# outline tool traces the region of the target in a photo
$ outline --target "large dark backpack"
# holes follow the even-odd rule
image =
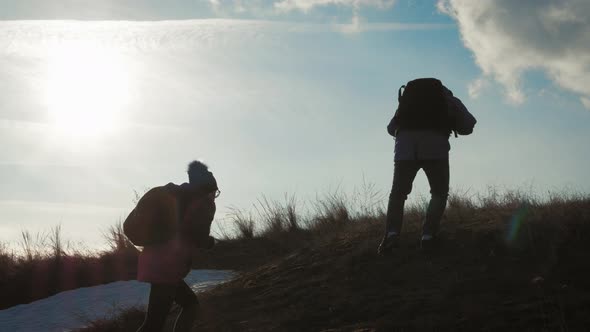
[[[153,188],[143,195],[126,219],[123,224],[124,233],[127,237],[134,245],[141,246],[153,245],[165,242],[174,236],[178,228],[179,211],[177,198],[173,193],[171,184]]]
[[[156,187],[145,193],[123,223],[124,234],[135,246],[145,246],[161,244],[171,239],[175,234],[179,233],[198,246],[202,246],[209,238],[210,227],[216,211],[214,199],[209,198],[207,194],[192,194],[190,197],[181,193],[184,184],[179,186],[171,183],[164,186]],[[190,215],[190,221],[185,218]]]
[[[429,130],[439,132],[448,136],[453,130],[453,120],[449,117],[448,104],[446,98],[446,92],[444,87],[440,80],[433,78],[421,78],[410,81],[401,87],[398,92],[398,100],[399,104],[396,112],[394,118],[399,130]]]

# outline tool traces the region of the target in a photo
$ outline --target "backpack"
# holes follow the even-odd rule
[[[453,122],[449,115],[448,106],[445,88],[439,79],[432,78],[420,78],[408,82],[406,85],[402,85],[398,92],[398,100],[399,104],[394,117],[395,122],[398,126],[398,130],[430,130],[442,133],[448,136],[453,132]]]
[[[179,233],[190,242],[200,246],[204,242],[208,240],[210,229],[216,210],[215,202],[206,195],[200,195],[188,197],[180,192],[185,184],[178,186],[170,182],[168,185],[153,188],[144,194],[123,223],[124,234],[135,246],[146,246],[160,244],[170,240],[175,234]]]
[[[177,231],[179,215],[179,209],[177,199],[174,194],[170,185],[153,188],[144,194],[138,202],[136,206],[130,213],[123,223],[123,227],[124,233],[131,242],[137,246],[145,246],[163,243],[172,238]]]

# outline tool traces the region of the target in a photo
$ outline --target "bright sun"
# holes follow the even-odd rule
[[[119,127],[122,113],[130,101],[130,77],[128,64],[125,58],[113,51],[87,43],[73,42],[51,50],[49,55],[47,83],[47,103],[50,120],[58,136],[64,136],[69,139],[99,139],[113,132]]]

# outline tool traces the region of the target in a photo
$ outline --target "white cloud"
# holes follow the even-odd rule
[[[585,97],[581,97],[581,101],[585,108],[588,108],[586,109],[590,110],[590,98]]]
[[[333,5],[352,7],[356,9],[363,7],[371,7],[383,9],[392,7],[396,0],[282,0],[274,3],[275,8],[281,11],[285,11],[300,10],[305,12],[317,7]]]
[[[230,17],[234,14],[238,14],[243,13],[250,11],[257,12],[261,12],[262,9],[257,2],[255,3],[251,1],[247,4],[244,4],[244,1],[240,0],[208,0],[209,4],[214,13],[219,17]]]
[[[219,9],[219,7],[221,4],[220,0],[209,0],[210,6],[215,10]]]
[[[474,99],[478,98],[483,90],[489,85],[489,83],[485,78],[481,77],[471,82],[468,86],[468,92],[470,97]]]
[[[59,47],[66,43],[83,41],[90,44],[104,45],[130,51],[152,50],[161,48],[200,49],[206,48],[240,46],[256,47],[258,43],[280,41],[285,33],[311,33],[325,31],[357,32],[366,31],[421,30],[434,30],[450,28],[449,24],[364,23],[361,24],[360,18],[356,17],[351,24],[331,24],[282,22],[258,20],[216,19],[184,20],[150,22],[144,21],[92,21],[88,22],[76,21],[0,21],[0,54],[37,54],[52,47]]]
[[[438,9],[457,20],[464,44],[474,53],[476,62],[482,70],[485,77],[493,78],[504,86],[507,98],[512,102],[521,103],[527,98],[521,88],[522,73],[531,70],[543,70],[550,79],[562,88],[578,94],[587,101],[590,96],[590,0],[481,0],[477,1],[467,0],[438,0]]]
[[[367,30],[365,24],[361,24],[362,18],[360,14],[361,9],[365,7],[376,8],[380,10],[385,10],[391,8],[396,2],[396,0],[252,0],[248,1],[240,0],[209,0],[209,4],[213,11],[222,16],[228,16],[249,12],[254,14],[259,17],[266,17],[298,11],[302,12],[306,14],[314,9],[322,7],[341,7],[350,9],[350,16],[346,14],[341,19],[346,19],[350,18],[350,23],[346,24],[339,24],[335,25],[337,31],[348,34],[355,34]]]
[[[350,24],[344,24],[339,26],[338,30],[346,34],[356,34],[361,32],[362,30],[361,22],[361,18],[356,10],[354,10],[352,18]]]
[[[96,21],[92,22],[72,21],[12,21],[0,22],[0,53],[22,53],[30,49],[37,50],[45,50],[50,47],[54,46],[58,47],[64,43],[83,41],[85,43],[111,46],[126,49],[150,50],[163,47],[209,47],[217,45],[238,44],[245,39],[251,42],[259,38],[263,33],[273,31],[271,22],[252,20],[204,19],[200,20],[168,21],[149,22],[145,21]]]

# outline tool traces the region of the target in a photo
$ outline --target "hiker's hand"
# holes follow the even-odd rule
[[[215,246],[215,242],[216,242],[214,237],[210,236],[209,236],[206,244],[205,249],[211,249]]]
[[[215,244],[215,238],[208,236],[209,237],[205,238],[195,241],[195,247],[200,249],[204,249],[208,250],[213,248]]]

